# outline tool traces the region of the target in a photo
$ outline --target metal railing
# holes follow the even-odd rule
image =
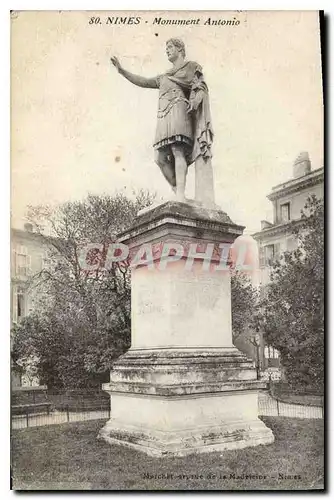
[[[314,406],[302,404],[284,402],[277,399],[270,395],[267,391],[259,392],[258,406],[259,410],[259,415],[264,416],[281,416],[295,418],[305,418],[309,419],[316,418],[323,418],[324,414],[323,406]]]
[[[54,410],[47,413],[31,413],[27,412],[20,415],[12,415],[12,429],[23,429],[29,427],[34,427],[67,423],[100,419],[105,419],[110,418],[110,406],[107,410],[104,406],[99,409],[88,410],[79,408],[74,411],[68,406],[62,411]]]
[[[12,429],[22,429],[30,427],[35,427],[85,421],[99,419],[106,419],[110,418],[110,404],[107,409],[105,405],[98,408],[90,409],[82,407],[73,408],[73,405],[67,405],[61,410],[54,410],[43,413],[32,413],[28,411],[19,415],[12,415]],[[290,403],[283,402],[273,397],[266,391],[260,391],[258,399],[258,404],[259,416],[275,416],[295,418],[318,419],[322,419],[324,415],[324,411],[322,406],[314,406]]]

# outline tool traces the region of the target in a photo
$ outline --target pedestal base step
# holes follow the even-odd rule
[[[261,420],[257,419],[250,421],[234,421],[226,422],[222,425],[215,427],[198,427],[191,429],[164,431],[153,429],[138,428],[131,426],[126,427],[112,419],[100,431],[98,437],[111,444],[117,444],[129,447],[145,453],[150,456],[160,457],[165,456],[184,456],[196,453],[203,453],[245,448],[245,447],[270,444],[274,442],[274,437],[272,432]]]

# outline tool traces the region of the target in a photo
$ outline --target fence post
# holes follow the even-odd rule
[[[66,408],[67,418],[67,422],[69,422],[70,421],[69,416],[69,406],[68,404]]]
[[[279,416],[279,401],[280,400],[276,399],[277,405],[277,416]]]
[[[27,411],[26,413],[26,419],[27,429],[29,426],[29,415]]]

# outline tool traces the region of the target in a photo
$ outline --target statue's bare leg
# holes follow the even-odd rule
[[[174,158],[171,159],[170,156],[166,150],[155,150],[155,161],[160,168],[164,176],[175,192],[176,190],[176,180],[174,162]]]
[[[172,144],[171,147],[174,157],[175,163],[176,185],[176,195],[178,201],[185,201],[185,191],[187,170],[188,166],[186,161],[184,147],[179,144]]]

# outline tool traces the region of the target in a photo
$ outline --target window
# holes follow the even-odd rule
[[[49,251],[45,251],[42,257],[42,264],[41,269],[50,269],[52,260],[48,252]]]
[[[19,276],[27,276],[31,266],[31,258],[28,254],[27,249],[25,246],[19,245],[16,250],[15,255],[15,259],[16,275]]]
[[[260,267],[264,267],[265,265],[265,259],[264,248],[265,247],[261,246],[259,248],[259,263]]]
[[[264,351],[264,365],[267,367],[279,367],[280,363],[280,358],[279,353],[276,349],[271,346],[265,346]]]
[[[23,288],[19,286],[17,286],[14,290],[14,294],[13,301],[14,299],[13,308],[13,322],[19,322],[22,318],[26,316],[26,297],[25,292]]]
[[[286,222],[290,221],[290,203],[285,203],[280,206],[280,216],[281,222]]]
[[[264,355],[266,359],[278,359],[279,357],[279,353],[276,349],[271,346],[265,346],[264,351]]]
[[[264,265],[265,267],[269,267],[273,265],[275,260],[279,260],[280,258],[281,247],[280,242],[275,242],[277,243],[270,244],[265,246],[263,250],[264,250],[264,254],[262,257],[260,252],[260,263],[263,262],[263,257],[264,259]]]
[[[274,244],[274,257],[275,259],[279,259],[280,258],[281,248],[281,244],[278,242]]]

